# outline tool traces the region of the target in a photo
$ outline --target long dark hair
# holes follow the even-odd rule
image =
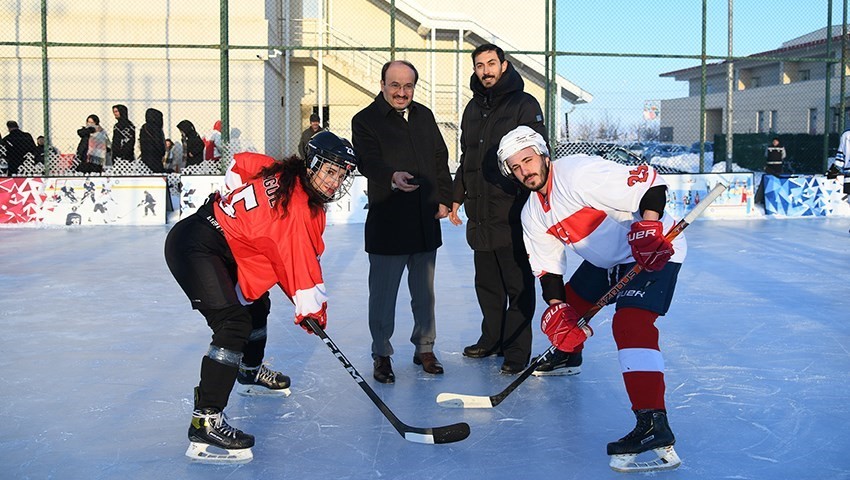
[[[297,182],[301,183],[302,187],[308,196],[308,205],[313,216],[325,209],[325,201],[310,185],[306,165],[302,159],[294,155],[263,168],[255,178],[277,176],[279,180],[279,187],[271,195],[271,200],[274,205],[281,210],[281,218],[286,217],[291,196]]]

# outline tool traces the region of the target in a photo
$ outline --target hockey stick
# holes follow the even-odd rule
[[[437,403],[441,406],[449,408],[493,408],[499,404],[532,374],[539,364],[555,352],[555,346],[550,346],[543,354],[539,356],[524,370],[520,376],[501,392],[495,395],[487,396],[479,396],[448,393],[440,393],[436,398]],[[711,205],[716,198],[723,193],[727,187],[719,182],[700,203],[668,231],[664,238],[670,241],[674,239]],[[640,265],[636,265],[627,273],[586,312],[579,321],[580,324],[586,323],[611,300],[616,297],[635,276],[643,270]]]
[[[303,319],[312,330],[328,347],[345,368],[348,373],[358,384],[404,439],[415,443],[434,444],[452,443],[466,439],[470,433],[470,426],[466,423],[458,423],[450,425],[432,428],[422,428],[409,426],[400,421],[387,405],[383,402],[332,340],[313,318],[307,317]]]

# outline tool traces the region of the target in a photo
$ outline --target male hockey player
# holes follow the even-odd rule
[[[551,162],[544,138],[529,127],[519,126],[501,138],[498,152],[499,166],[504,176],[518,180],[531,194],[521,213],[524,241],[533,273],[539,278],[544,298],[549,305],[542,317],[541,327],[555,346],[568,356],[580,351],[585,340],[593,333],[590,327],[579,323],[579,318],[637,262],[644,270],[633,279],[617,298],[612,328],[624,381],[637,421],[635,429],[607,447],[613,469],[620,471],[645,471],[675,468],[681,463],[673,448],[676,439],[668,425],[664,399],[664,364],[659,348],[658,331],[654,324],[657,317],[666,313],[670,305],[680,267],[686,253],[686,243],[681,235],[671,244],[663,234],[675,221],[664,213],[667,186],[651,165],[625,166],[596,156],[574,155]],[[563,283],[566,262],[565,247],[569,247],[584,260],[567,283]],[[635,462],[635,456],[652,449],[659,457],[649,462]]]
[[[196,309],[205,317],[213,332],[210,348],[202,360],[200,385],[195,388],[195,407],[189,431],[190,446],[185,455],[196,460],[215,463],[247,462],[251,460],[254,437],[228,425],[223,412],[236,380],[249,388],[247,393],[286,393],[291,379],[262,365],[266,339],[266,327],[270,306],[268,290],[277,283],[295,305],[295,323],[300,325],[309,316],[325,327],[327,300],[319,258],[324,250],[325,204],[343,197],[350,185],[357,160],[350,143],[329,132],[322,132],[311,139],[305,161],[294,155],[280,163],[265,155],[245,152],[237,155],[229,173],[241,176],[248,182],[224,195],[214,195],[196,213],[177,223],[168,234],[165,246],[165,257],[170,270]],[[226,453],[213,452],[210,447],[222,448]]]

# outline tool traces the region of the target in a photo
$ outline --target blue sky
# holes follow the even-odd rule
[[[698,0],[591,1],[573,2],[557,1],[557,50],[578,52],[697,55],[701,53],[701,26],[702,2]],[[557,61],[557,72],[594,95],[593,103],[577,106],[570,116],[570,122],[603,117],[618,119],[623,127],[641,123],[644,101],[679,97],[687,95],[687,84],[668,78],[660,78],[659,74],[698,65],[699,59],[674,59],[560,56]],[[825,27],[827,23],[827,0],[773,0],[768,2],[752,0],[736,0],[733,6],[733,55],[747,55],[780,47],[783,42]],[[706,54],[723,56],[727,54],[727,0],[708,0]],[[843,0],[833,0],[833,25],[841,25]]]

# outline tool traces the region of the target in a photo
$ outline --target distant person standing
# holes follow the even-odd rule
[[[151,108],[146,110],[145,117],[146,122],[139,131],[139,143],[142,162],[154,173],[164,173],[163,158],[165,154],[165,138],[163,130],[163,114],[158,110]]]
[[[94,114],[87,116],[86,125],[83,129],[88,132],[86,154],[76,169],[80,172],[87,173],[101,173],[106,162],[107,155],[110,145],[110,140],[105,130],[101,127],[99,117]]]
[[[19,129],[18,122],[10,120],[6,124],[9,134],[2,139],[2,143],[5,148],[8,167],[8,175],[13,175],[19,173],[18,170],[23,163],[28,154],[34,162],[37,155],[35,142],[30,134]]]
[[[112,107],[113,114],[117,122],[113,128],[112,145],[112,156],[113,160],[120,159],[127,161],[133,161],[135,158],[135,141],[136,129],[133,123],[129,120],[127,106],[119,104]]]
[[[166,173],[180,173],[185,166],[182,146],[181,142],[175,142],[169,138],[165,140],[166,144],[166,151],[164,161]]]
[[[207,160],[219,161],[222,156],[223,148],[221,132],[222,124],[222,120],[217,120],[214,124],[213,129],[210,133],[209,137],[205,142],[205,147],[202,159]],[[235,152],[231,152],[231,157]]]
[[[197,132],[192,122],[188,120],[183,120],[177,124],[177,129],[182,133],[183,154],[186,166],[197,165],[201,163],[204,159],[204,152],[205,146],[203,140]]]
[[[316,113],[311,114],[309,119],[310,125],[302,132],[300,141],[298,147],[298,155],[303,158],[306,154],[307,150],[307,145],[310,139],[317,133],[323,130],[320,125],[320,118]]]
[[[782,146],[778,137],[774,137],[772,140],[771,145],[767,147],[765,154],[766,156],[765,173],[776,176],[783,174],[783,163],[786,157],[786,149]]]
[[[36,140],[36,163],[45,164],[44,150],[45,140],[44,136],[38,136]],[[48,148],[48,152],[50,156],[57,159],[60,154],[59,150],[51,144]]]

